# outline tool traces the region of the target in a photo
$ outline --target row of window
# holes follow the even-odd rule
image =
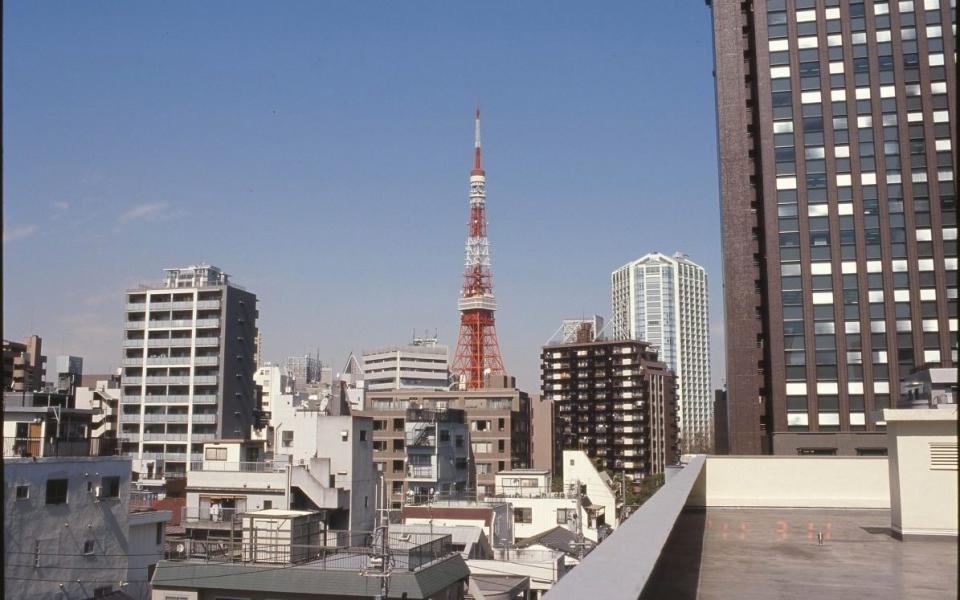
[[[66,504],[68,500],[68,494],[69,480],[64,478],[53,478],[47,480],[45,486],[45,504],[50,505]],[[120,494],[120,477],[112,476],[101,477],[100,487],[95,487],[92,481],[87,481],[87,493],[96,494],[98,498],[118,498]],[[15,500],[26,500],[30,498],[30,484],[17,484],[15,491]]]

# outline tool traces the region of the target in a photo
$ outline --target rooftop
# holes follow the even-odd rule
[[[666,561],[643,592],[653,598],[696,598],[700,600],[735,598],[746,600],[771,598],[790,599],[870,598],[876,600],[908,598],[919,599],[948,598],[957,590],[957,546],[955,538],[902,542],[890,536],[890,511],[883,509],[765,509],[709,508],[705,510],[688,509],[681,514],[664,552],[671,557],[693,556],[693,561],[677,560]],[[823,534],[823,545],[818,545],[818,532]]]

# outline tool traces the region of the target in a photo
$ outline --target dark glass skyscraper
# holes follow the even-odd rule
[[[713,13],[724,266],[729,443],[731,453],[868,453],[884,445],[879,410],[898,404],[900,379],[922,365],[957,366],[957,297],[955,0],[872,1],[838,0],[713,0]]]

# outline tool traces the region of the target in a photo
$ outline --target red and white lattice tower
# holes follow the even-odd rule
[[[465,267],[462,292],[458,301],[458,307],[461,314],[461,326],[452,371],[458,378],[460,387],[470,390],[483,389],[485,374],[505,374],[495,329],[494,313],[497,307],[493,289],[485,205],[485,174],[481,162],[480,117],[479,108],[476,113],[474,165],[470,175],[470,190],[468,234],[465,250]]]

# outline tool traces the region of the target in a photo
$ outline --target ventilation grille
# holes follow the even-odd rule
[[[931,470],[958,470],[958,446],[957,442],[929,442],[930,454],[930,466]]]

